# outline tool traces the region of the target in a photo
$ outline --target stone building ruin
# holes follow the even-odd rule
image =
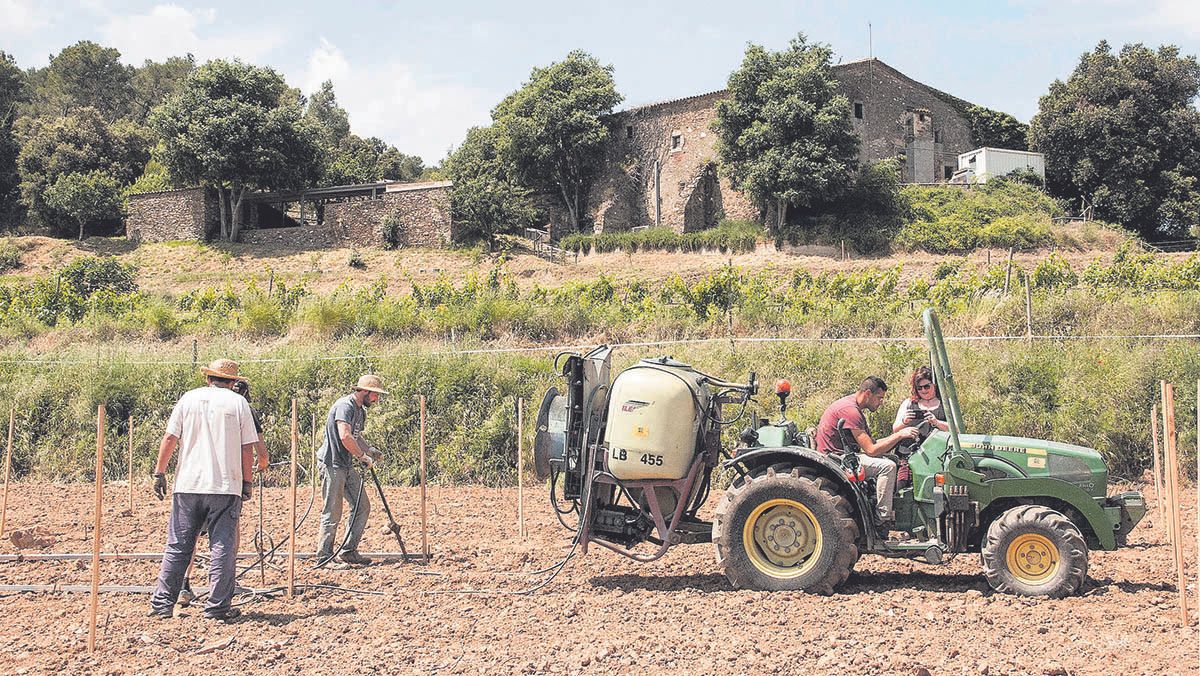
[[[242,242],[254,244],[273,243],[308,248],[325,248],[341,246],[385,246],[381,225],[391,216],[398,220],[396,243],[402,246],[442,247],[456,241],[458,235],[449,213],[449,182],[404,183],[383,182],[312,189],[298,192],[248,193],[243,204]],[[219,204],[215,190],[198,187],[129,195],[126,234],[131,239],[144,242],[212,239],[219,233],[220,221]]]
[[[724,90],[633,108],[615,114],[606,151],[606,167],[589,193],[589,213],[596,232],[623,230],[640,226],[668,226],[679,232],[689,232],[715,226],[721,218],[762,221],[764,214],[717,173],[716,137],[712,127],[716,119],[715,103],[728,94]],[[894,157],[900,162],[901,180],[907,183],[935,183],[948,181],[957,168],[957,156],[972,149],[971,125],[963,113],[969,103],[916,81],[875,58],[833,66],[840,90],[850,102],[853,127],[861,139],[859,160],[864,164]],[[563,234],[565,220],[551,215],[554,234]]]

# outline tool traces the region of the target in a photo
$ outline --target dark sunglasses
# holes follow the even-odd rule
[[[916,387],[917,390],[924,390],[931,389],[934,387],[932,383],[926,383],[922,384],[918,384]]]

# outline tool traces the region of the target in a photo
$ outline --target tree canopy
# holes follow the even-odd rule
[[[13,134],[19,104],[25,99],[24,75],[11,56],[0,49],[0,205],[9,205],[14,201],[18,185],[17,160],[19,146]],[[4,207],[0,206],[0,212],[5,211]]]
[[[1103,40],[1093,51],[1085,54],[1067,81],[1056,80],[1039,102],[1039,111],[1030,123],[1030,148],[1046,154],[1048,189],[1057,196],[1094,207],[1096,217],[1118,222],[1146,236],[1178,235],[1200,222],[1200,115],[1194,103],[1200,90],[1200,67],[1195,56],[1181,56],[1176,46],[1161,46],[1156,51],[1139,44],[1126,45],[1116,55]]]
[[[18,157],[21,197],[32,218],[41,225],[60,230],[59,220],[64,219],[77,226],[75,218],[56,209],[47,199],[47,190],[66,174],[88,174],[95,171],[103,172],[119,186],[129,185],[140,175],[149,157],[149,136],[145,129],[129,122],[108,124],[94,108],[81,108],[71,115],[51,120],[42,119],[28,120],[19,132],[24,141]]]
[[[86,224],[93,221],[120,218],[123,213],[123,200],[120,187],[112,176],[102,171],[95,170],[85,173],[74,172],[62,175],[45,190],[45,201],[51,207],[72,219],[78,226],[78,239],[83,240]]]
[[[491,247],[498,233],[519,231],[532,223],[535,211],[529,199],[529,190],[523,187],[516,178],[514,168],[500,155],[497,130],[492,127],[474,127],[468,131],[466,139],[445,161],[444,170],[453,182],[450,194],[451,215],[464,235],[482,237]]]
[[[375,137],[365,138],[351,133],[349,115],[337,102],[332,82],[326,81],[309,97],[305,110],[305,120],[309,122],[316,133],[320,149],[320,186],[330,186],[370,182],[382,180],[412,181],[417,179],[425,169],[421,158],[404,154],[394,147]]]
[[[976,105],[969,105],[964,112],[970,124],[973,144],[976,148],[987,147],[1006,149],[1027,150],[1028,125],[1023,124],[1010,114]]]
[[[48,67],[40,76],[40,82],[31,101],[33,114],[41,116],[67,115],[81,108],[94,108],[104,120],[110,122],[128,115],[134,92],[133,87],[134,67],[120,63],[120,51],[85,40],[65,48],[52,58]]]
[[[604,143],[609,131],[605,120],[622,98],[616,90],[612,75],[613,66],[602,66],[593,56],[575,49],[563,61],[533,70],[528,81],[502,101],[492,113],[495,128],[497,149],[522,183],[530,188],[558,196],[567,210],[573,228],[578,230],[585,210],[588,190],[603,162]]]
[[[860,140],[852,129],[849,101],[838,92],[830,61],[832,53],[827,45],[807,42],[801,33],[781,52],[770,52],[758,45],[748,45],[741,65],[728,79],[729,96],[717,103],[715,129],[722,172],[729,177],[734,187],[747,193],[761,208],[776,207],[777,227],[786,222],[788,208],[810,209],[838,197],[853,183]]]
[[[196,70],[178,92],[153,111],[149,121],[164,143],[161,159],[176,182],[214,186],[220,195],[222,237],[235,241],[240,237],[242,202],[247,189],[279,190],[301,188],[317,179],[319,151],[315,132],[304,120],[294,93],[274,70],[234,61],[212,60]]]

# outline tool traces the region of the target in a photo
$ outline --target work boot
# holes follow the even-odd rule
[[[190,586],[190,582],[185,579],[178,598],[178,603],[183,607],[188,607],[195,598],[196,596]]]
[[[339,556],[339,559],[343,562],[348,564],[366,566],[372,563],[371,559],[360,554],[354,550],[343,551]]]

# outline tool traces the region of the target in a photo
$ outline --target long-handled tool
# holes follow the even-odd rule
[[[368,470],[372,478],[388,520],[388,523],[384,531],[385,534],[389,533],[395,536],[403,555],[407,560],[407,553],[405,545],[401,535],[401,530],[399,525],[395,520],[389,506],[373,466],[368,466]]]

